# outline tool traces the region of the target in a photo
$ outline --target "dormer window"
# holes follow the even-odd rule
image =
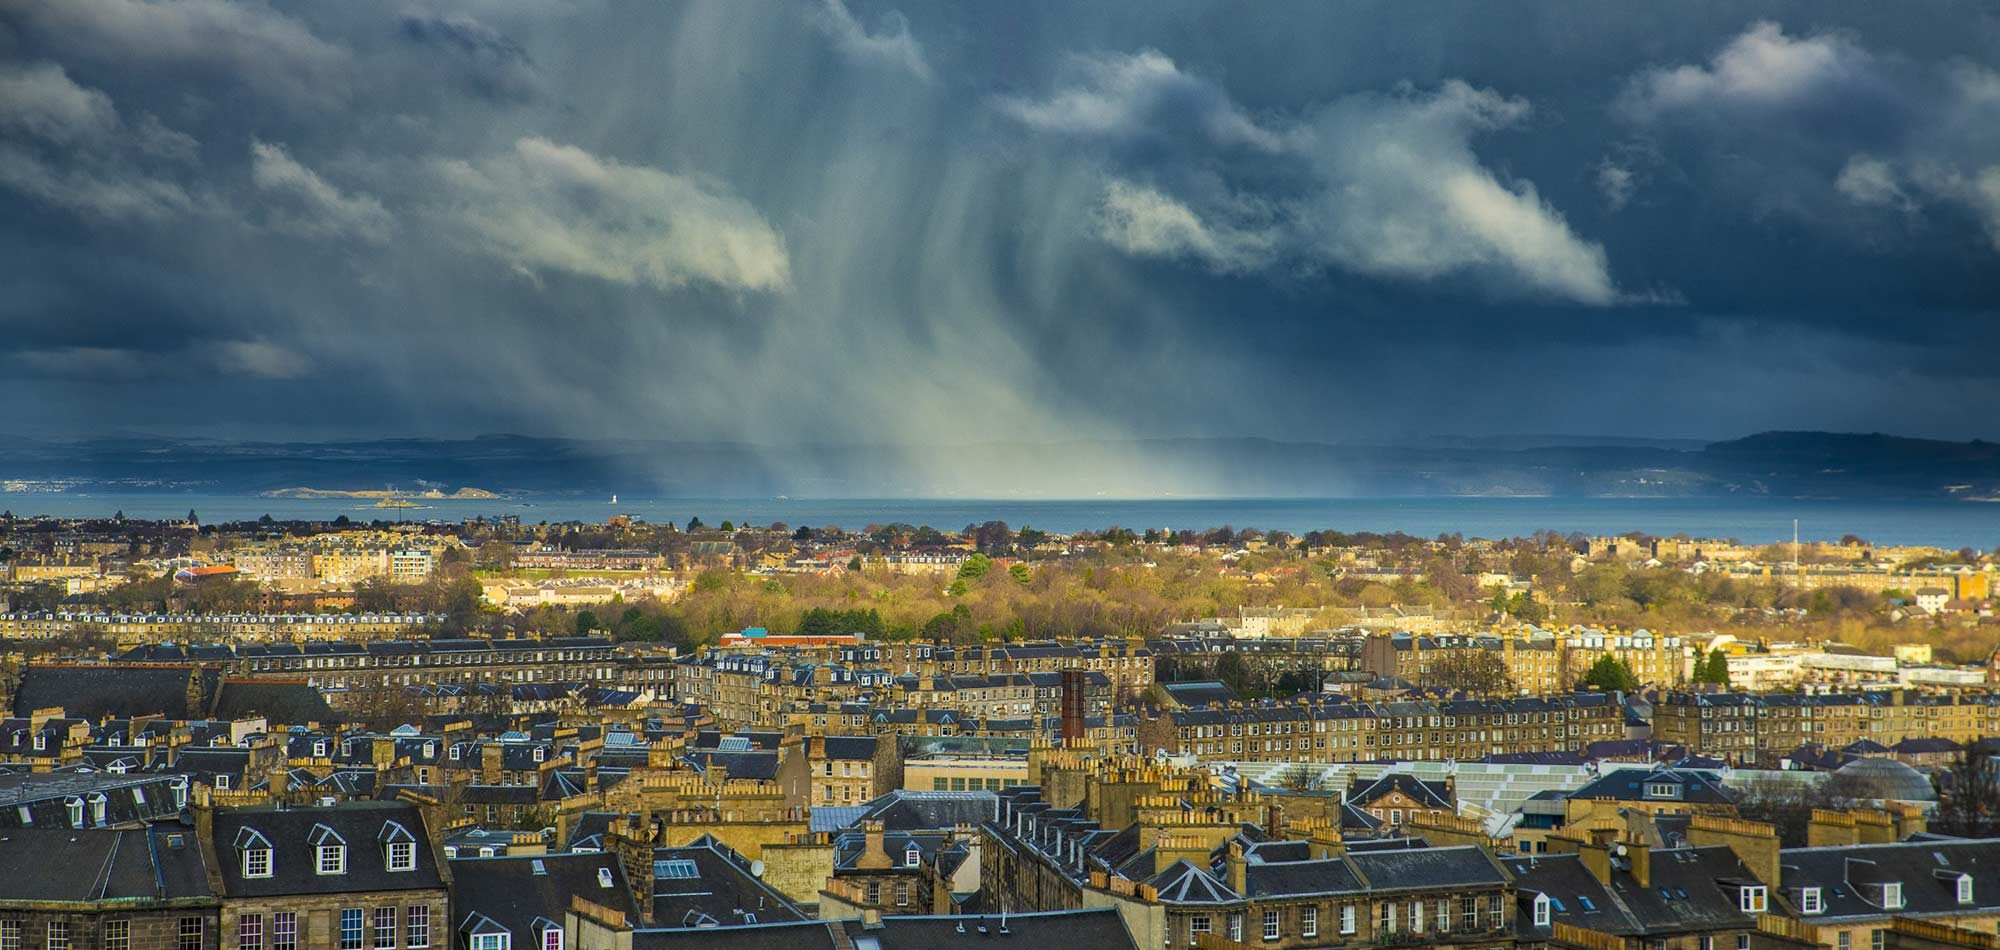
[[[387,870],[392,872],[413,871],[416,865],[416,849],[414,836],[400,823],[391,821],[385,823],[377,839],[383,844]]]
[[[1739,907],[1745,913],[1764,913],[1767,907],[1767,888],[1763,886],[1744,886],[1739,889]]]
[[[915,867],[919,866],[921,858],[921,849],[914,845],[910,845],[906,850],[904,854],[904,863],[905,867]]]
[[[323,824],[316,824],[307,838],[315,849],[315,872],[320,875],[343,875],[346,869],[347,845],[344,839],[329,827]]]
[[[47,736],[44,734],[35,734],[33,741],[33,748],[37,751],[45,751],[47,748]]]
[[[84,803],[81,798],[71,797],[65,800],[70,824],[74,828],[84,828]]]
[[[612,873],[610,868],[606,867],[601,867],[597,869],[597,877],[600,888],[611,888],[614,886]]]
[[[1956,881],[1956,893],[1958,904],[1970,904],[1974,902],[1973,879],[1970,874],[1961,874]]]
[[[459,745],[455,744],[449,749],[449,759],[453,761],[457,761],[461,759],[462,755],[462,750]]]
[[[227,775],[217,775],[214,779],[214,787],[218,790],[229,790],[231,787],[231,777]]]
[[[1823,912],[1824,908],[1822,889],[1818,887],[1804,887],[1800,889],[1798,902],[1800,913],[1805,914],[1818,914]]]
[[[1679,797],[1679,785],[1669,782],[1653,782],[1646,785],[1645,794],[1648,799],[1674,799]]]
[[[1882,891],[1882,906],[1886,909],[1900,909],[1904,907],[1904,901],[1901,882],[1889,882],[1881,885]]]
[[[327,755],[327,742],[324,740],[317,740],[313,743],[312,752],[314,758],[325,758]]]
[[[1551,926],[1552,906],[1550,899],[1544,894],[1537,894],[1533,903],[1533,916],[1534,926],[1539,928]]]
[[[540,763],[545,760],[546,749],[542,747],[537,747],[532,750],[532,757],[534,762]]]
[[[267,878],[272,876],[272,846],[270,841],[258,831],[247,826],[239,830],[234,844],[241,852],[242,876],[246,878]]]

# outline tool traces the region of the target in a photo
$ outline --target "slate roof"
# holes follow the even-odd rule
[[[1625,801],[1665,800],[1698,804],[1729,804],[1733,799],[1712,772],[1692,769],[1633,769],[1616,769],[1570,793],[1569,797],[1581,800],[1604,798]],[[1646,787],[1652,784],[1672,784],[1680,790],[1678,796],[1670,799],[1653,798],[1647,794]]]
[[[0,831],[0,881],[6,881],[4,900],[155,900],[211,897],[203,862],[193,829],[176,823],[155,823],[136,828],[77,832],[68,828],[13,828]]]
[[[1453,794],[1445,781],[1423,781],[1408,773],[1392,772],[1383,774],[1372,782],[1351,791],[1348,796],[1349,801],[1365,805],[1394,792],[1401,792],[1427,808],[1454,809]]]
[[[273,724],[299,724],[336,722],[346,719],[331,709],[318,689],[303,682],[292,683],[250,680],[224,680],[217,696],[212,716],[226,720],[258,716],[266,717]]]
[[[895,790],[867,804],[859,819],[866,820],[881,820],[888,831],[907,831],[950,828],[962,825],[975,825],[998,818],[998,797],[991,791],[952,792]]]
[[[540,941],[532,937],[537,918],[560,925],[575,896],[624,913],[634,921],[639,916],[617,856],[609,854],[549,854],[517,857],[461,858],[451,860],[453,926],[461,926],[475,912],[513,935],[512,946],[540,947]]]
[[[718,768],[724,769],[730,779],[775,780],[779,767],[778,753],[762,751],[726,752],[703,750],[689,753],[686,758],[704,772]]]
[[[1374,891],[1410,889],[1441,889],[1505,884],[1507,878],[1484,850],[1475,846],[1373,851],[1350,853],[1346,857]]]
[[[695,927],[709,921],[711,927],[727,927],[743,924],[750,914],[760,923],[805,920],[807,915],[782,894],[751,875],[749,860],[706,834],[686,847],[654,849],[655,868],[669,861],[692,861],[697,876],[691,878],[676,878],[656,872],[652,900],[655,920],[662,925]]]
[[[227,897],[251,897],[443,888],[443,879],[427,837],[422,815],[415,806],[401,802],[343,802],[332,806],[294,807],[257,806],[216,810],[213,820],[212,852],[217,856]],[[248,828],[272,843],[272,876],[261,878],[244,878],[237,837]],[[401,872],[388,872],[386,852],[380,838],[391,821],[409,832],[417,843],[415,869]],[[335,875],[316,874],[313,840],[324,837],[328,830],[347,843],[346,873]]]
[[[2000,839],[1965,839],[1957,840],[1915,840],[1893,844],[1787,849],[1781,852],[1781,897],[1797,911],[1799,887],[1819,885],[1824,909],[1820,915],[1800,915],[1810,923],[1894,916],[1954,915],[1989,915],[2000,911]],[[1865,884],[1900,881],[1905,907],[1893,911],[1883,908]],[[1973,876],[1972,904],[1962,904],[1957,901],[1956,877],[1959,873]]]
[[[829,759],[840,760],[873,760],[878,742],[876,736],[843,736],[829,735],[824,738],[825,757]]]
[[[70,800],[85,802],[83,817],[86,825],[111,826],[174,816],[179,812],[187,780],[179,775],[95,773],[73,771],[0,773],[0,827],[68,828],[72,826]],[[93,796],[104,798],[104,821],[96,823]]]
[[[189,667],[75,666],[31,666],[27,668],[16,692],[14,708],[17,715],[26,717],[35,709],[61,707],[71,716],[93,720],[109,717],[129,717],[152,713],[178,720],[198,718],[206,711],[189,707],[189,688],[198,673]]]
[[[1159,899],[1165,902],[1187,904],[1231,904],[1240,902],[1241,898],[1209,871],[1183,858],[1144,882],[1157,890]]]

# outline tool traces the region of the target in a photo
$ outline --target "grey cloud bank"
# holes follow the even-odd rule
[[[1379,441],[1430,433],[1568,432],[1718,439],[1761,429],[1877,430],[1944,438],[1998,437],[2000,320],[2000,22],[1982,5],[1755,4],[1612,10],[1598,4],[1259,4],[921,5],[895,2],[459,4],[0,0],[0,270],[0,399],[21,408],[1,430],[60,437],[137,431],[275,439],[513,432],[770,445],[1032,443],[1227,436]],[[1150,459],[1105,457],[1098,469],[1142,485]],[[949,471],[948,460],[910,451],[902,464]]]

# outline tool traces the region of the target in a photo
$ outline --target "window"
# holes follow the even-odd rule
[[[1883,907],[1887,909],[1901,909],[1904,905],[1901,882],[1891,882],[1883,885]]]
[[[1761,913],[1765,911],[1767,906],[1767,895],[1766,888],[1762,886],[1746,886],[1739,889],[1739,905],[1741,910],[1746,913]]]
[[[1462,929],[1469,932],[1477,929],[1477,907],[1478,903],[1476,897],[1460,897],[1460,905]]]
[[[200,917],[181,917],[178,922],[177,933],[177,950],[203,950],[204,920]]]
[[[239,950],[262,950],[263,942],[263,917],[259,915],[244,915],[238,918]]]
[[[297,943],[297,914],[293,912],[278,912],[273,914],[272,923],[272,950],[295,950]]]
[[[693,879],[699,877],[698,869],[694,861],[689,859],[671,859],[656,862],[655,873],[657,877],[671,879]]]
[[[1451,916],[1447,899],[1441,898],[1435,901],[1433,914],[1436,929],[1441,933],[1448,933],[1451,929]]]
[[[69,922],[65,920],[57,920],[48,922],[46,931],[47,939],[46,950],[70,950],[70,939]]]
[[[1300,913],[1300,936],[1307,938],[1317,937],[1318,933],[1318,908],[1314,906],[1302,907]]]
[[[597,869],[597,877],[600,888],[609,888],[613,887],[613,879],[611,869],[607,867],[602,867]]]
[[[425,948],[429,946],[429,905],[415,905],[405,909],[405,943],[407,948]]]
[[[414,870],[416,861],[414,842],[396,841],[390,843],[387,847],[387,869],[393,872]]]
[[[21,920],[0,920],[0,950],[21,950]]]
[[[564,931],[555,927],[550,927],[544,930],[542,937],[542,950],[563,950],[564,942]],[[755,922],[751,919],[750,924]]]
[[[317,848],[317,860],[316,865],[317,873],[321,875],[330,875],[345,874],[345,845],[324,844]]]
[[[1974,901],[1973,886],[1973,878],[1968,874],[1958,876],[1956,883],[1957,901],[1962,904],[1970,904]]]
[[[243,851],[242,876],[246,878],[267,878],[272,875],[271,848],[254,848]]]
[[[1189,918],[1189,944],[1194,945],[1196,935],[1212,933],[1213,919],[1207,915],[1195,915]]]
[[[345,908],[340,911],[340,927],[338,947],[342,950],[359,950],[363,947],[364,913],[361,908]]]
[[[374,912],[373,945],[376,950],[390,950],[396,946],[397,926],[397,911],[394,906],[376,908]]]
[[[1750,937],[1746,934],[1739,934],[1736,940],[1736,950],[1750,950]]]
[[[126,920],[109,920],[103,924],[103,936],[105,950],[129,950],[130,942],[130,922]]]
[[[1267,941],[1274,941],[1280,938],[1280,922],[1279,911],[1275,909],[1268,909],[1263,912],[1262,922],[1263,926],[1263,939]]]
[[[1886,935],[1886,930],[1880,928],[1871,930],[1871,946],[1872,950],[1884,950]]]
[[[1491,927],[1496,929],[1504,926],[1503,899],[1501,895],[1496,894],[1490,896],[1488,900],[1489,905],[1488,914]]]
[[[1841,931],[1837,933],[1837,950],[1851,950],[1851,933],[1847,931]]]
[[[1817,914],[1823,912],[1823,901],[1821,887],[1805,887],[1800,890],[1799,905],[1800,912],[1804,914]]]
[[[70,824],[74,828],[84,828],[84,804],[82,799],[73,797],[66,800],[66,805]]]
[[[229,790],[231,787],[231,776],[219,774],[214,777],[214,787],[218,790]]]
[[[881,899],[881,882],[877,881],[869,881],[866,886],[866,901],[870,904],[879,904]]]
[[[1699,938],[1699,950],[1713,950],[1713,937],[1704,935]]]
[[[1533,922],[1536,927],[1548,927],[1551,923],[1551,905],[1547,896],[1538,894],[1533,903]],[[1701,950],[1710,950],[1709,947],[1704,946]]]
[[[471,939],[471,950],[509,950],[511,934],[483,934],[473,935]]]
[[[1355,905],[1342,905],[1341,910],[1341,934],[1351,935],[1357,933],[1357,911]]]
[[[915,867],[919,866],[921,857],[921,851],[916,845],[911,845],[906,850],[904,854],[904,865],[907,867]]]
[[[1229,919],[1228,938],[1233,941],[1241,942],[1243,934],[1243,917],[1241,913],[1230,915]]]

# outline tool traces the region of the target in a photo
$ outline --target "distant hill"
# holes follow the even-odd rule
[[[813,445],[785,448],[740,443],[565,439],[502,434],[466,439],[392,439],[321,443],[265,443],[135,437],[69,442],[0,438],[0,480],[59,480],[102,491],[160,489],[254,493],[308,486],[322,491],[415,493],[474,485],[509,494],[624,494],[669,497],[1153,497],[1165,495],[1263,497],[1402,496],[1706,497],[1752,495],[1839,498],[2000,498],[2000,444],[1910,439],[1878,434],[1769,432],[1723,442],[1534,435],[1428,439],[1406,444],[1341,444],[1244,438],[1200,438],[1048,443],[983,443],[957,446]]]

